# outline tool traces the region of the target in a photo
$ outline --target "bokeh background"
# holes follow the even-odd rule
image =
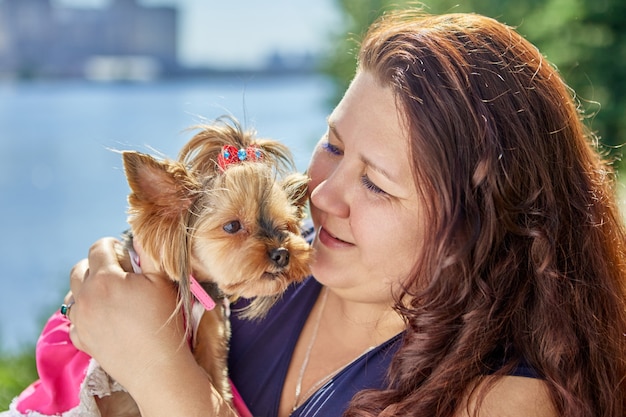
[[[66,291],[70,266],[86,255],[89,245],[99,237],[118,235],[124,229],[127,189],[119,156],[113,150],[136,149],[175,157],[179,147],[193,135],[189,127],[229,113],[262,136],[279,138],[292,148],[298,169],[305,169],[312,147],[325,130],[325,118],[344,91],[353,74],[358,40],[366,26],[387,9],[419,5],[409,1],[357,0],[0,0],[0,229],[5,233],[0,245],[0,410],[7,408],[10,400],[35,378],[34,345],[44,319],[58,307]],[[590,128],[598,134],[609,158],[621,165],[621,146],[626,140],[626,4],[623,0],[428,0],[420,5],[430,12],[479,12],[511,25],[539,47],[548,60],[556,66],[575,93]]]

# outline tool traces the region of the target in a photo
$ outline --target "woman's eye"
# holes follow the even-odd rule
[[[335,155],[339,156],[343,154],[342,150],[329,142],[326,142],[322,144],[322,148],[326,151],[333,155]]]
[[[379,194],[387,194],[386,192],[377,186],[371,181],[367,175],[362,175],[361,177],[361,181],[364,187],[368,190],[374,193]]]
[[[223,225],[223,230],[228,233],[230,234],[234,234],[238,232],[242,227],[240,221],[236,220],[227,223]]]

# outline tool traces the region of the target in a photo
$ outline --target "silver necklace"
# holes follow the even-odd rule
[[[316,320],[314,329],[305,354],[305,357],[301,366],[295,389],[295,397],[292,409],[292,413],[313,393],[320,387],[344,369],[348,367],[364,354],[368,352],[374,348],[374,346],[369,347],[361,354],[348,363],[334,370],[317,381],[301,396],[301,391],[303,378],[308,365],[311,353],[317,337],[328,294],[328,288],[324,287],[324,292],[319,311]]]
[[[324,292],[319,311],[316,320],[312,335],[307,348],[303,362],[300,369],[295,389],[295,397],[292,412],[296,410],[300,404],[300,400],[303,377],[307,367],[313,346],[316,340],[321,320],[324,310],[328,294],[328,288],[324,287]],[[321,383],[329,377],[329,374],[315,383],[313,387]],[[307,394],[312,390],[308,390],[306,394]]]

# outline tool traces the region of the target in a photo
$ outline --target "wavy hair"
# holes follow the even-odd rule
[[[429,228],[423,250],[397,306],[409,326],[404,343],[391,364],[387,389],[363,391],[355,396],[345,415],[350,416],[453,416],[478,379],[486,375],[504,376],[520,365],[529,365],[547,384],[555,409],[562,416],[623,416],[626,412],[626,265],[626,236],[614,195],[615,176],[594,135],[583,125],[583,114],[571,90],[538,50],[511,28],[492,19],[474,14],[428,15],[416,10],[386,14],[371,26],[361,45],[358,70],[373,73],[381,84],[392,89],[404,112],[418,193],[425,202]],[[484,400],[485,389],[477,397]]]

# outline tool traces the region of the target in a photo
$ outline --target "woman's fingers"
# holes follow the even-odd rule
[[[78,349],[89,352],[90,330],[98,319],[93,317],[94,311],[88,307],[100,297],[106,297],[110,286],[105,282],[115,277],[124,278],[125,273],[120,266],[117,257],[116,246],[120,242],[113,238],[102,238],[92,245],[89,251],[88,258],[80,261],[73,267],[70,273],[70,292],[66,298],[66,305],[73,301],[70,314],[66,314],[72,324],[70,331],[70,338],[72,342]],[[90,280],[89,286],[84,284]]]
[[[87,259],[83,259],[74,265],[70,272],[70,290],[66,296],[65,303],[69,302],[69,297],[75,293],[79,293],[82,283],[89,271],[89,265]]]
[[[127,381],[147,366],[166,361],[184,345],[184,321],[180,313],[174,315],[178,299],[176,287],[172,281],[157,273],[130,273],[123,270],[118,261],[117,250],[118,240],[106,238],[96,242],[90,249],[88,259],[80,262],[72,269],[70,279],[71,292],[74,300],[69,318],[72,323],[70,337],[75,346],[91,355],[113,376],[120,381]]]
[[[119,240],[112,238],[102,238],[91,246],[88,257],[89,268],[99,272],[108,273],[112,272],[119,273],[123,271],[119,263],[118,254],[118,248],[122,245]]]

